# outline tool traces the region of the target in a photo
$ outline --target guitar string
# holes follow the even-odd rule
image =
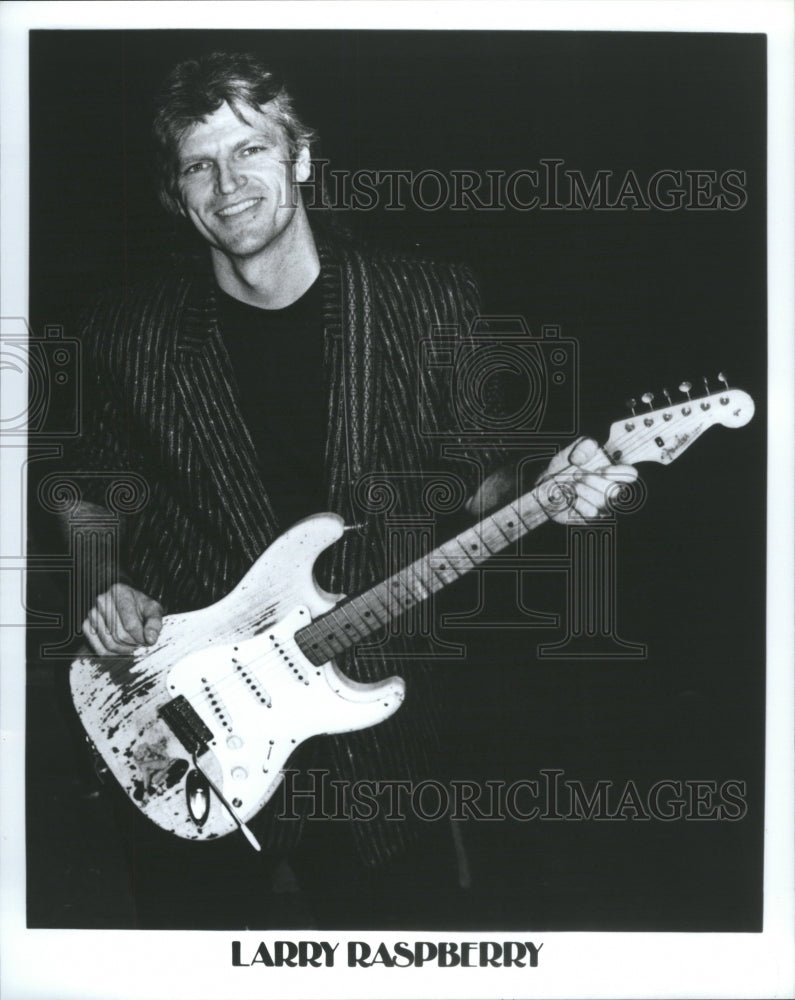
[[[421,603],[440,588],[425,584],[422,574],[429,580],[435,571],[433,553],[429,553],[398,571],[393,577],[349,601],[331,608],[327,614],[343,614],[354,629],[361,634],[355,637],[353,643],[339,641],[332,632],[318,638],[331,650],[331,660],[337,652],[343,652],[358,640],[378,631],[408,609]],[[475,535],[485,550],[492,555],[518,540],[547,517],[540,510],[539,520],[529,526],[518,510],[518,505],[522,497],[511,503],[466,531],[461,536]],[[364,630],[353,621],[349,612],[351,608],[358,614],[354,601],[365,599],[390,582],[400,583],[404,604],[399,604],[394,612],[377,596],[378,601],[389,616],[387,622],[372,628],[368,625]],[[231,686],[238,688],[240,681],[236,675],[238,671],[253,668],[255,664],[265,662],[272,656],[281,655],[278,650],[268,649],[246,661],[235,664],[235,668],[214,679],[212,683],[212,690],[220,696]],[[449,566],[456,560],[450,558],[450,554],[443,552],[444,547],[456,543],[461,550],[463,559],[459,556],[460,568],[451,569],[456,580],[480,563],[474,561],[456,536],[433,551],[441,554],[445,560],[444,565]],[[516,532],[515,538],[503,531],[497,519],[497,515],[510,516],[521,523],[525,530]],[[491,525],[497,528],[506,543],[493,550],[484,539],[485,530]],[[206,690],[201,686],[191,692],[181,692],[187,697],[208,699]],[[411,573],[426,593],[418,595],[412,588],[407,578]],[[311,621],[299,631],[310,628],[321,619]],[[267,689],[267,682],[261,678],[256,678],[261,687]],[[335,639],[341,650],[335,652],[332,643]],[[318,666],[307,659],[309,666],[317,671]],[[450,582],[440,577],[443,586]],[[506,522],[507,526],[516,524],[512,521]],[[244,638],[240,644],[252,641]],[[303,678],[300,674],[298,678],[303,684]],[[483,525],[484,531],[478,531]]]
[[[419,600],[405,581],[405,577],[414,567],[410,564],[391,578],[367,592],[366,595],[359,595],[360,598],[370,595],[374,596],[382,606],[387,616],[387,621],[383,624],[387,626],[393,621],[398,612],[393,611],[381,600],[379,591],[385,586],[392,582],[394,590],[390,593],[397,599],[402,585],[404,592],[404,603],[400,609],[400,614]],[[214,679],[213,688],[221,697],[228,686],[239,683],[239,679],[236,675],[239,670],[254,669],[254,664],[263,664],[273,655],[277,655],[277,650],[269,649],[242,663],[236,663],[232,670]],[[468,529],[468,532],[463,532],[461,536],[457,536],[435,551],[441,551],[445,545],[449,548],[450,544],[455,544],[460,550],[465,562],[459,567],[451,568],[451,572],[455,572],[457,578],[465,574],[469,569],[473,568],[478,564],[469,556],[460,539],[464,535],[470,533],[474,529]],[[319,643],[314,645],[325,645],[331,652],[335,652],[333,643],[335,638],[333,631],[323,633],[316,627],[315,637],[319,638]],[[651,440],[653,433],[653,429],[647,429],[645,433],[633,431],[620,436],[614,444],[620,444],[632,437]],[[205,689],[201,685],[193,691],[187,692],[185,696],[191,698],[208,698]],[[342,612],[348,619],[348,625],[353,624],[348,613],[347,602],[329,610],[329,614],[336,611],[338,615]],[[481,523],[486,527],[490,521],[501,530],[494,514],[490,518],[484,519]],[[446,553],[442,552],[447,565],[461,560],[461,556],[456,560],[451,560],[449,551]],[[126,665],[119,665],[117,669],[111,668],[111,673],[120,673],[126,670]],[[342,652],[348,647],[337,639],[337,644],[342,648],[337,652]],[[564,469],[558,474],[558,478],[563,478]],[[500,532],[506,538],[507,544],[511,544],[504,532]],[[528,527],[520,516],[523,526]],[[310,626],[315,623],[317,619],[310,622]],[[503,513],[504,509],[495,513]],[[146,679],[142,679],[142,683],[146,683]],[[484,542],[485,547],[489,549],[488,545]],[[520,503],[521,497],[515,503]],[[260,686],[263,682],[259,678]],[[387,588],[387,593],[391,592]]]
[[[480,564],[470,558],[460,539],[467,534],[476,533],[482,545],[492,555],[518,540],[539,525],[533,523],[529,528],[520,512],[519,506],[523,497],[519,497],[475,526],[437,547],[434,552],[442,555],[446,561],[442,566],[449,566],[452,561],[443,549],[451,544],[457,544],[470,567],[461,569],[451,567],[450,572],[456,574],[451,581],[446,579],[431,565],[433,552],[412,562],[387,580],[352,599],[332,608],[317,619],[312,619],[305,628],[311,627],[333,612],[344,614],[350,626],[357,632],[362,632],[361,626],[354,623],[349,613],[349,607],[361,618],[354,602],[361,599],[367,604],[368,597],[377,599],[387,617],[387,621],[379,624],[376,628],[365,627],[363,638],[389,625],[398,615],[425,600],[439,589],[428,585],[422,575],[422,558],[430,572],[425,574],[428,580],[433,572],[444,587]],[[614,441],[608,440],[604,448],[612,443],[612,451],[621,450],[620,460],[628,457],[623,452],[623,446],[629,441],[635,441],[635,449],[646,447],[660,432],[659,418],[650,426],[645,425],[645,420],[663,417],[666,412],[676,417],[676,422],[661,428],[668,432],[699,421],[702,417],[698,410],[708,419],[713,416],[711,401],[719,397],[722,405],[729,406],[732,391],[694,400],[679,406],[681,416],[676,414],[676,406],[629,418]],[[234,669],[216,679],[212,688],[220,694],[231,685],[239,685],[238,672],[281,655],[278,650],[269,649],[243,663],[236,663]],[[393,583],[397,589],[403,588],[406,603],[395,613],[381,600],[379,590],[388,583]],[[503,531],[497,516],[512,511],[526,530],[512,538]],[[505,540],[505,544],[493,551],[483,537],[486,532],[477,530],[490,525],[495,526]],[[128,664],[110,665],[109,672],[113,677],[129,670]],[[412,573],[420,586],[426,593],[418,596],[411,587],[407,578]],[[319,637],[321,642],[329,646],[335,637],[333,632]],[[191,697],[206,697],[206,692],[201,688],[191,693]],[[337,641],[342,653],[353,644]],[[317,671],[318,667],[306,658],[307,664]],[[561,470],[554,478],[563,478],[565,470]],[[255,678],[261,687],[265,685],[262,678]],[[142,677],[140,683],[145,684],[150,678]],[[627,426],[630,422],[636,425],[631,430]],[[535,489],[522,496],[534,495]],[[636,426],[640,420],[644,422],[642,427]],[[296,642],[297,649],[304,655],[300,647]],[[690,407],[691,413],[683,412]],[[250,641],[242,639],[241,644]]]
[[[433,565],[433,552],[425,556],[425,565],[440,579],[443,586],[459,578],[478,565],[478,561],[474,560],[462,543],[464,536],[477,537],[490,556],[521,538],[527,532],[534,529],[538,523],[532,519],[529,526],[520,512],[521,497],[466,531],[442,544],[434,551],[444,558],[443,566],[449,567],[449,572],[454,574],[452,580],[445,579]],[[362,632],[361,627],[354,624],[348,610],[353,601],[375,597],[388,619],[374,630],[367,629],[364,636],[358,635],[356,639],[364,638],[370,633],[390,624],[395,618],[439,589],[425,584],[416,560],[392,576],[351,601],[335,606],[320,618],[310,621],[306,627],[316,626],[316,638],[333,653],[345,651],[349,644],[336,640],[339,650],[334,649],[335,636],[333,632],[321,633],[316,624],[328,614],[343,614],[356,632]],[[236,663],[233,669],[213,679],[212,690],[220,696],[232,685],[237,686],[240,682],[236,675],[240,670],[253,669],[256,664],[266,664],[271,657],[276,658],[280,655],[278,650],[267,649],[242,663]],[[525,529],[512,537],[503,531],[497,517],[511,512]],[[483,537],[490,525],[495,526],[506,542],[493,551]],[[209,700],[207,692],[201,682],[193,691],[181,692],[188,698]],[[408,582],[409,574],[413,574],[427,594],[417,595]],[[404,601],[394,610],[381,600],[380,592],[385,589],[387,593],[387,600]],[[451,558],[450,545],[455,545],[462,554]],[[262,678],[256,678],[261,687],[266,685]],[[119,665],[118,672],[125,671],[126,665]],[[393,590],[389,590],[389,584],[393,585]],[[250,641],[243,639],[240,644]],[[309,660],[309,665],[317,669]]]
[[[433,588],[434,561],[430,553],[405,567],[391,578],[354,599],[328,611],[344,615],[356,633],[354,643],[388,624],[399,614],[423,600],[440,587]],[[255,664],[267,664],[268,659],[280,655],[278,650],[267,649],[248,660],[236,663],[234,669],[212,679],[212,691],[222,699],[225,692],[231,685],[238,686],[241,680],[237,675],[239,671],[254,668]],[[372,597],[377,600],[387,618],[386,622],[381,623],[376,615],[376,624],[374,628],[357,625],[350,612],[360,613],[353,602],[364,599],[366,606],[372,606]],[[435,550],[444,558],[447,567],[456,561],[443,551],[445,546],[457,541],[465,561],[458,559],[461,565],[452,570],[455,580],[476,564],[456,538]],[[397,593],[388,594],[388,600],[393,597],[400,602],[394,611],[381,600],[380,590],[391,581],[399,587]],[[339,650],[334,649],[335,635],[327,632],[318,636],[320,640],[332,653],[343,652],[350,644],[336,639]],[[194,690],[180,692],[188,698],[209,700],[208,693],[200,680]],[[508,542],[508,537],[493,517],[480,522],[486,529],[491,522]],[[111,672],[120,673],[128,669],[124,663],[111,668]],[[501,513],[512,511],[521,522],[528,527],[512,506],[508,505]],[[266,680],[255,675],[255,681],[267,690]],[[304,670],[318,667],[309,660],[309,666],[301,665]],[[412,575],[416,582],[413,588],[410,582]],[[462,534],[472,533],[478,525]],[[417,593],[417,585],[422,588],[423,593]],[[442,576],[441,581],[443,585],[448,582]],[[491,553],[489,546],[484,542],[485,548]],[[251,641],[243,638],[240,644]],[[142,683],[146,683],[149,678],[142,678]],[[308,623],[310,628],[317,619]],[[227,645],[234,644],[232,638]]]

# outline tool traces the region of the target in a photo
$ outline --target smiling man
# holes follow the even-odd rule
[[[209,245],[213,267],[220,288],[237,299],[265,309],[278,309],[290,305],[307,290],[319,273],[319,260],[302,200],[294,194],[294,184],[307,180],[311,169],[307,144],[294,150],[274,110],[240,109],[225,102],[205,120],[192,126],[180,141],[177,155],[175,192],[179,211],[186,216]]]
[[[92,566],[94,599],[83,625],[84,636],[96,655],[118,654],[158,640],[163,614],[204,608],[226,596],[279,534],[305,515],[334,510],[352,527],[318,570],[324,590],[356,594],[394,570],[385,514],[420,515],[435,475],[454,476],[471,515],[511,500],[515,477],[500,468],[501,454],[480,448],[481,482],[474,463],[442,461],[433,431],[455,428],[454,401],[421,367],[419,345],[436,327],[468,330],[479,310],[478,289],[468,268],[371,252],[315,235],[296,185],[310,177],[313,132],[300,121],[283,86],[256,56],[215,54],[176,66],[160,94],[155,121],[161,201],[170,212],[187,218],[209,252],[209,267],[180,265],[153,284],[105,297],[89,312],[83,333],[87,395],[85,428],[74,459],[77,468],[101,471],[132,470],[148,482],[148,502],[127,522],[118,566],[109,561]],[[311,902],[312,919],[325,926],[444,926],[466,868],[448,823],[411,817],[396,823],[382,807],[364,821],[325,816],[313,794],[299,794],[280,813],[278,795],[252,823],[264,852],[255,857],[241,836],[196,845],[160,835],[132,810],[122,823],[132,862],[139,926],[287,926],[285,909],[271,890],[285,858]],[[399,672],[407,682],[406,704],[382,726],[318,739],[300,750],[290,766],[324,768],[342,787],[366,780],[414,784],[443,775],[425,641],[408,630],[338,659],[345,674],[365,684]],[[634,469],[611,465],[592,442],[581,442],[550,466],[575,486],[566,509],[549,510],[559,520],[597,515],[611,486],[634,478]],[[82,516],[102,518],[101,493],[84,502]]]

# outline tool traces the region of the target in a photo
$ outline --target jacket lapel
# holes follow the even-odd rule
[[[323,290],[326,370],[328,382],[329,426],[326,453],[326,468],[331,508],[349,518],[357,510],[354,495],[357,480],[370,469],[376,446],[378,395],[377,361],[373,346],[374,317],[371,273],[359,254],[338,250],[334,253],[326,244],[319,244]]]
[[[177,337],[175,375],[177,390],[190,433],[195,437],[209,477],[208,483],[226,515],[218,520],[225,525],[233,551],[242,549],[249,562],[255,560],[278,533],[278,526],[261,477],[251,436],[240,412],[230,360],[218,328],[216,303],[212,278],[208,275],[206,279],[191,281]],[[196,478],[197,493],[201,496],[203,475],[199,472]]]
[[[175,375],[177,390],[190,432],[196,439],[215,499],[221,503],[230,544],[241,549],[252,562],[281,531],[260,472],[253,442],[240,410],[231,363],[219,331],[213,278],[209,272],[191,278],[177,335]],[[356,511],[354,492],[356,481],[371,468],[376,442],[379,383],[372,333],[374,322],[372,277],[361,255],[320,243],[325,365],[329,416],[324,470],[330,509],[348,518]],[[202,474],[195,476],[197,493],[204,492]]]

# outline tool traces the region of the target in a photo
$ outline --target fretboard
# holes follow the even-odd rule
[[[531,491],[408,565],[382,582],[357,596],[343,601],[296,633],[295,638],[304,655],[316,665],[324,663],[390,625],[396,618],[504,549],[547,520],[547,516]]]

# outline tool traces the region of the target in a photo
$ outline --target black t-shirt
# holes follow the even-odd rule
[[[328,419],[327,388],[324,374],[322,305],[320,283],[318,279],[300,298],[285,308],[269,310],[243,303],[218,289],[218,317],[220,330],[229,353],[239,392],[241,409],[252,436],[266,490],[283,529],[309,514],[326,510],[328,506],[324,458]]]

